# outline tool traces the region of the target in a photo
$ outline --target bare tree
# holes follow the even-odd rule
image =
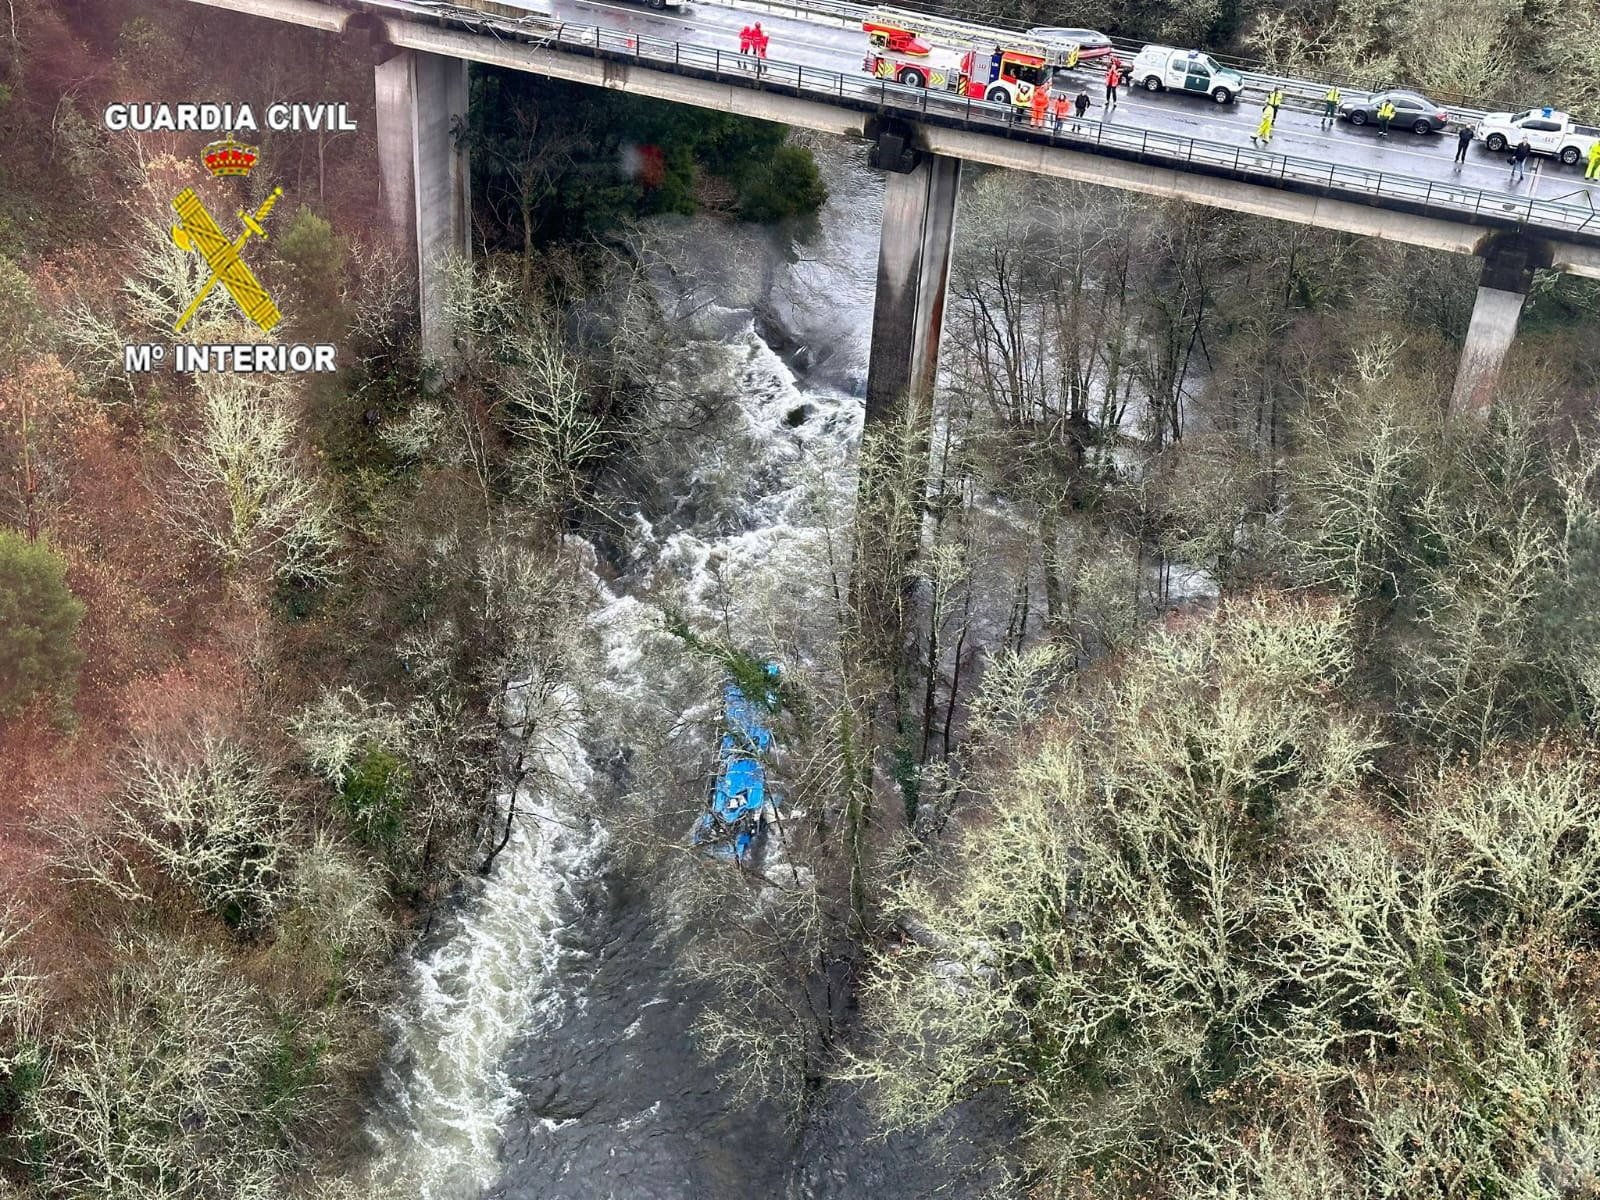
[[[503,373],[501,389],[504,428],[518,443],[511,464],[516,487],[536,504],[557,505],[577,497],[584,473],[605,453],[612,439],[597,412],[579,360],[561,346],[558,329],[545,322],[514,338],[508,350],[512,365]]]
[[[176,751],[146,746],[135,752],[130,766],[126,797],[112,806],[122,837],[149,853],[168,876],[194,893],[202,907],[247,932],[258,931],[286,901],[294,852],[288,815],[280,788],[257,757],[239,743],[207,730]]]
[[[173,524],[211,550],[230,573],[259,566],[282,578],[318,584],[330,583],[343,569],[337,554],[341,543],[330,501],[297,456],[299,433],[282,386],[269,376],[211,372],[199,376],[200,409],[195,427],[180,438],[171,451],[176,478],[161,500]]]
[[[30,1096],[30,1116],[47,1150],[38,1166],[48,1187],[87,1200],[263,1200],[280,1195],[279,1176],[289,1160],[279,1123],[261,1106],[262,1077],[279,1042],[260,999],[219,954],[177,941],[145,940],[121,946],[118,966],[96,987],[85,1017],[66,1028],[55,1046],[41,1086]]]

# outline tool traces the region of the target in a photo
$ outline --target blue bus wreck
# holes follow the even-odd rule
[[[777,695],[771,689],[759,700],[751,698],[734,682],[724,684],[723,732],[720,739],[716,769],[707,800],[707,809],[693,826],[692,841],[707,852],[752,869],[763,852],[768,828],[777,817],[777,796],[769,786],[765,760],[774,738],[769,724]],[[775,682],[780,670],[776,664],[766,665],[767,676]]]

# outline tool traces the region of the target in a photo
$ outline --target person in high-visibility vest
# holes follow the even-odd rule
[[[1269,103],[1264,105],[1261,118],[1256,131],[1251,138],[1253,144],[1269,144],[1272,135],[1276,109]]]
[[[1325,129],[1333,124],[1337,116],[1337,107],[1341,98],[1340,89],[1335,85],[1329,88],[1324,99],[1324,112],[1322,118],[1322,125]]]
[[[1377,111],[1380,137],[1387,137],[1390,122],[1396,114],[1396,107],[1386,98],[1380,105]]]
[[[1590,180],[1600,179],[1600,139],[1596,139],[1588,151],[1585,179]]]
[[[1274,120],[1283,102],[1283,93],[1281,88],[1275,85],[1270,92],[1266,102],[1273,110]]]
[[[1048,89],[1042,85],[1035,85],[1030,102],[1031,114],[1030,125],[1041,128],[1044,124],[1048,106],[1049,96]]]

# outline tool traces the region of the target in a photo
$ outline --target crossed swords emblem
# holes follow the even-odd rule
[[[262,223],[282,193],[282,188],[276,188],[252,215],[241,209],[236,213],[246,228],[235,240],[229,240],[191,188],[183,190],[172,203],[180,218],[180,223],[171,227],[173,242],[182,250],[198,250],[210,268],[210,276],[174,326],[174,332],[180,332],[215,285],[220,282],[230,294],[246,317],[267,332],[281,320],[281,312],[240,256],[240,252],[252,235],[268,239]]]

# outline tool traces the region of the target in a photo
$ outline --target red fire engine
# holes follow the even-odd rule
[[[908,86],[931,87],[974,98],[1028,107],[1036,88],[1043,87],[1048,94],[1056,70],[1064,70],[1074,47],[1046,43],[1011,35],[1005,43],[996,43],[992,34],[956,22],[944,22],[903,11],[879,7],[862,23],[871,46],[862,68],[877,78],[890,79]]]

